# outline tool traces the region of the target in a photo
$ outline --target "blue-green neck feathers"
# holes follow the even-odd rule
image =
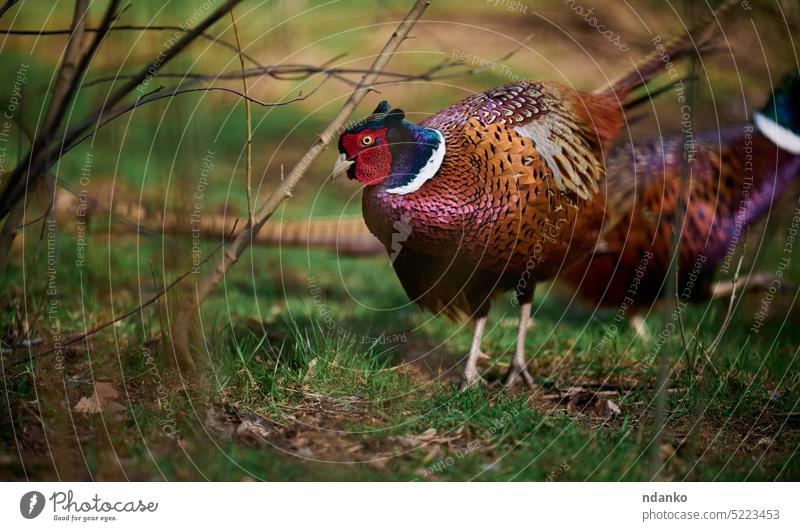
[[[781,149],[794,155],[800,155],[800,77],[796,72],[785,77],[772,95],[766,106],[754,115],[754,123],[759,132]]]
[[[776,88],[765,107],[761,110],[761,114],[766,118],[787,129],[797,134],[800,134],[800,75],[794,73],[784,77],[779,86]]]
[[[445,153],[445,140],[441,132],[435,129],[423,127],[406,120],[404,112],[399,109],[392,109],[388,102],[382,101],[370,115],[348,128],[339,139],[339,151],[355,163],[351,176],[368,185],[380,185],[387,193],[401,195],[415,192],[426,182],[434,177],[442,163]]]

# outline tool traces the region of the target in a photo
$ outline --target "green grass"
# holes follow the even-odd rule
[[[67,456],[59,471],[71,477],[199,479],[420,480],[643,480],[651,477],[655,367],[643,362],[650,346],[622,327],[606,350],[596,349],[612,316],[569,304],[561,292],[543,287],[536,299],[536,321],[526,338],[532,369],[543,389],[533,394],[523,391],[508,394],[498,386],[515,337],[514,307],[504,299],[495,307],[484,348],[493,358],[483,366],[490,384],[462,392],[455,385],[470,338],[470,328],[431,318],[410,306],[385,259],[338,258],[330,253],[255,249],[251,260],[259,265],[251,277],[249,254],[203,309],[205,349],[212,363],[204,386],[183,388],[177,375],[163,363],[159,317],[154,307],[93,338],[89,355],[81,345],[67,353],[63,375],[47,360],[35,362],[35,375],[16,367],[6,376],[18,435],[35,421],[30,401],[37,400],[50,438],[65,437],[55,455]],[[667,343],[674,368],[660,478],[694,480],[797,479],[798,434],[790,413],[798,409],[796,331],[783,327],[783,317],[775,314],[759,335],[740,348],[755,303],[746,300],[713,360],[716,373],[691,356],[681,356],[678,338]],[[100,250],[84,276],[83,300],[93,323],[108,315],[112,293],[117,314],[137,303],[138,275],[145,294],[153,291],[149,264],[136,262],[134,237],[118,239],[111,252],[111,278],[102,236],[92,236],[89,247]],[[623,413],[611,420],[591,411],[581,415],[547,394],[585,383],[611,383],[627,390],[612,397]],[[65,417],[64,386],[69,405],[92,393],[91,381],[112,381],[121,392],[124,415],[105,419],[73,413],[72,419]],[[707,344],[723,318],[724,301],[712,305],[692,307],[685,317],[688,329],[699,323]],[[80,308],[66,302],[78,297],[78,275],[65,267],[59,278],[63,323],[82,322]],[[54,477],[45,451],[21,438],[26,472],[36,478]],[[261,439],[232,433],[250,415],[267,427]],[[160,242],[147,237],[140,242],[142,261],[162,252]],[[60,236],[60,259],[69,262],[74,244],[69,233]],[[142,355],[142,344],[152,350],[159,376],[158,383]],[[10,429],[3,429],[6,451],[17,448]],[[173,415],[176,437],[165,434],[164,423]],[[19,476],[23,469],[17,464],[6,466],[6,475]],[[650,328],[657,330],[658,318],[649,319]],[[21,278],[15,264],[10,279]]]

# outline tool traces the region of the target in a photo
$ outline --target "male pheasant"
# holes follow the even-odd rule
[[[533,386],[525,358],[524,343],[535,285],[590,252],[596,245],[605,214],[604,153],[625,124],[624,106],[632,101],[632,94],[674,61],[696,51],[689,38],[675,39],[623,77],[594,93],[579,92],[554,81],[527,81],[508,84],[466,98],[416,124],[405,119],[404,112],[382,101],[372,114],[346,129],[340,136],[336,174],[344,172],[364,185],[361,208],[367,226],[393,257],[393,267],[409,298],[425,309],[457,319],[473,318],[474,334],[463,377],[465,387],[478,382],[477,359],[492,298],[512,289],[521,308],[515,353],[504,382],[508,388],[522,380]],[[405,234],[398,253],[395,233],[401,228]]]
[[[712,293],[712,279],[718,267],[729,268],[737,244],[744,236],[747,226],[757,221],[781,195],[800,170],[800,75],[787,75],[773,93],[765,107],[755,114],[752,124],[700,134],[695,144],[696,154],[691,164],[691,178],[685,198],[686,215],[680,240],[678,294],[686,302],[707,299]],[[672,243],[672,232],[676,217],[683,162],[684,138],[680,136],[660,137],[615,148],[609,156],[607,167],[609,189],[615,190],[608,202],[608,220],[613,219],[596,252],[582,259],[558,277],[574,286],[583,298],[601,305],[624,307],[634,317],[657,301],[663,292]],[[638,332],[643,333],[642,321],[632,320]],[[759,280],[771,283],[773,279],[761,275]]]

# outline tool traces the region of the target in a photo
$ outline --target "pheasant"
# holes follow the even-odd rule
[[[686,200],[686,215],[679,247],[679,296],[687,302],[705,299],[732,287],[731,282],[714,288],[712,281],[718,267],[729,268],[736,245],[744,236],[747,226],[757,221],[783,192],[800,170],[800,76],[795,73],[785,77],[760,112],[755,113],[753,122],[742,126],[697,135],[696,152],[691,167],[691,181]],[[668,269],[683,161],[684,137],[660,137],[615,148],[609,156],[607,167],[609,189],[615,190],[607,204],[609,225],[596,252],[581,259],[560,277],[573,286],[581,297],[600,305],[624,307],[632,310],[632,324],[640,335],[647,336],[639,313],[659,300]],[[762,287],[775,279],[759,273],[750,279],[738,279]]]
[[[580,92],[554,81],[523,81],[509,84],[467,97],[416,124],[406,119],[404,112],[382,101],[372,114],[344,130],[338,141],[339,157],[333,176],[344,173],[363,184],[362,213],[366,224],[393,258],[392,265],[407,295],[421,307],[456,320],[473,319],[473,338],[463,376],[464,387],[478,383],[477,359],[492,299],[507,291],[514,291],[520,310],[516,348],[504,382],[509,388],[523,380],[530,387],[535,383],[527,368],[524,348],[535,284],[554,277],[561,270],[595,248],[604,218],[605,203],[603,154],[625,124],[624,106],[633,101],[633,93],[673,63],[696,50],[688,38],[674,39],[628,74],[592,93]],[[399,246],[395,234],[400,230],[405,238]]]

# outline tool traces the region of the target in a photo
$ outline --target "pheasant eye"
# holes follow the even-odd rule
[[[361,144],[364,146],[368,146],[372,144],[374,140],[372,136],[368,135],[365,135],[361,140]]]

